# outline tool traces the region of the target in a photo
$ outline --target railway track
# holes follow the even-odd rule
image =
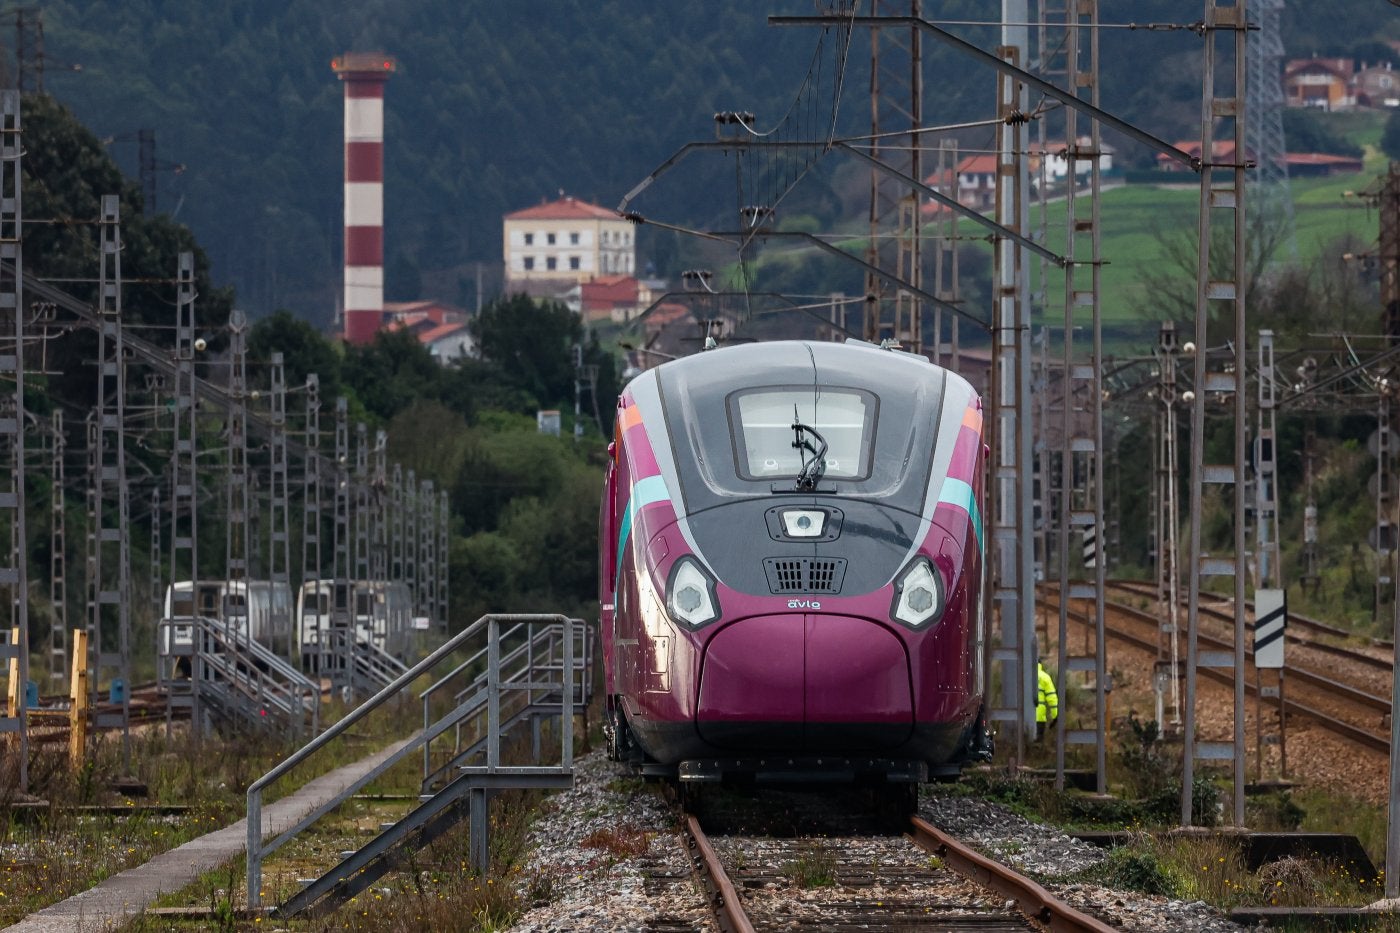
[[[1288,629],[1285,634],[1288,643],[1346,659],[1389,674],[1393,669],[1393,658],[1378,657],[1352,647],[1318,639],[1327,638],[1345,641],[1354,640],[1357,636],[1336,626],[1289,611],[1287,618]],[[1136,581],[1106,581],[1106,589],[1156,599],[1156,589],[1153,584]],[[1199,606],[1199,613],[1227,622],[1233,622],[1233,614],[1217,606],[1202,602]],[[1377,639],[1368,639],[1371,647],[1393,652],[1393,642]],[[1315,637],[1305,638],[1298,634],[1299,629]],[[1202,594],[1205,599],[1215,600],[1214,594]],[[1252,602],[1247,601],[1246,605],[1251,615],[1253,611]],[[1229,600],[1222,600],[1228,606]]]
[[[1337,735],[1368,748],[1389,752],[1389,737],[1382,729],[1381,716],[1390,713],[1389,700],[1305,668],[1290,666],[1287,671],[1287,688],[1283,706],[1290,716],[1305,716]],[[1119,603],[1106,601],[1105,623],[1109,636],[1149,653],[1157,653],[1159,618],[1154,614]],[[1198,633],[1200,650],[1233,651],[1232,643],[1206,633]],[[1230,672],[1210,667],[1199,667],[1199,675],[1225,685],[1233,685],[1234,677]],[[1252,653],[1246,648],[1245,692],[1252,697],[1256,692]],[[1072,610],[1067,615],[1081,625],[1092,624],[1087,614]],[[1128,626],[1114,620],[1128,620]]]
[[[921,819],[913,817],[904,836],[863,837],[817,836],[712,837],[703,830],[700,818],[692,814],[685,817],[684,831],[695,869],[707,893],[720,929],[726,933],[756,933],[767,930],[868,931],[872,930],[1009,931],[1043,930],[1106,933],[1111,927],[1065,904],[1032,880],[976,852]]]

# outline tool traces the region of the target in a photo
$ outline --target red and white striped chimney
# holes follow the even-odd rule
[[[384,85],[395,70],[395,59],[378,52],[372,53],[347,53],[332,60],[332,68],[344,85],[344,142],[345,154],[344,193],[344,340],[361,345],[372,341],[383,320],[383,169]]]

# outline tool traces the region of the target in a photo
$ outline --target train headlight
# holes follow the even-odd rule
[[[920,628],[939,618],[943,609],[943,595],[941,578],[927,558],[919,556],[896,578],[894,599],[891,609],[892,619],[914,628]]]
[[[719,612],[714,580],[694,558],[686,556],[676,561],[671,570],[667,591],[666,604],[668,612],[677,623],[696,628],[718,619]]]

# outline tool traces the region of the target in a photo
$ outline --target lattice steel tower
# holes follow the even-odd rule
[[[10,675],[9,694],[22,700],[0,718],[0,731],[15,733],[18,738],[8,749],[18,754],[18,789],[28,790],[28,721],[23,689],[29,677],[28,592],[28,551],[25,518],[24,353],[21,168],[20,97],[18,91],[5,91],[0,98],[0,259],[6,263],[0,270],[0,315],[14,344],[8,353],[0,354],[0,381],[13,384],[6,400],[11,411],[0,419],[0,437],[8,438],[12,462],[7,488],[0,487],[0,513],[9,525],[12,543],[9,566],[0,568],[0,587],[9,588],[7,603],[11,606],[10,625],[3,633],[5,666]]]
[[[270,487],[270,548],[268,560],[268,575],[275,589],[280,585],[290,595],[290,515],[284,358],[280,351],[271,354],[272,431],[271,436]],[[274,597],[271,616],[273,649],[283,651],[286,657],[291,657],[293,640],[291,606]]]
[[[307,374],[306,386],[304,443],[306,448],[303,477],[302,542],[301,582],[304,589],[310,583],[309,597],[314,605],[319,627],[324,622],[319,589],[322,571],[321,460],[321,449],[319,377],[317,373]]]
[[[1278,242],[1291,255],[1296,255],[1294,214],[1286,158],[1287,150],[1283,124],[1284,100],[1282,73],[1284,54],[1280,23],[1285,0],[1251,0],[1250,11],[1259,31],[1250,40],[1247,51],[1247,81],[1246,106],[1249,117],[1246,127],[1247,156],[1257,163],[1253,176],[1252,209],[1262,231],[1278,230]],[[1264,240],[1257,232],[1253,239],[1256,244]]]
[[[97,714],[94,724],[99,728],[121,728],[124,772],[130,773],[129,693],[130,681],[130,614],[129,486],[127,480],[125,450],[125,355],[123,350],[121,248],[119,200],[117,195],[101,196],[100,254],[97,415],[90,441],[97,444],[89,461],[94,466],[93,613],[91,622],[93,662],[92,689],[96,690],[101,681],[122,682],[120,712]],[[116,502],[116,524],[113,528],[106,504]]]
[[[49,634],[48,649],[50,690],[58,688],[68,674],[68,648],[66,582],[67,553],[64,486],[65,482],[64,460],[66,443],[62,409],[55,409],[51,416],[52,431],[51,466],[51,516],[50,595],[53,616]]]

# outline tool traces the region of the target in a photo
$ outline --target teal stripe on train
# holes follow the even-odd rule
[[[972,523],[980,553],[985,554],[982,517],[971,486],[965,481],[949,477],[944,479],[938,500],[939,504],[946,504],[965,510]]]
[[[639,480],[633,484],[630,496],[619,532],[613,589],[616,591],[626,541],[631,532],[635,514],[644,506],[663,501],[669,501],[671,497],[662,476],[657,474]]]

